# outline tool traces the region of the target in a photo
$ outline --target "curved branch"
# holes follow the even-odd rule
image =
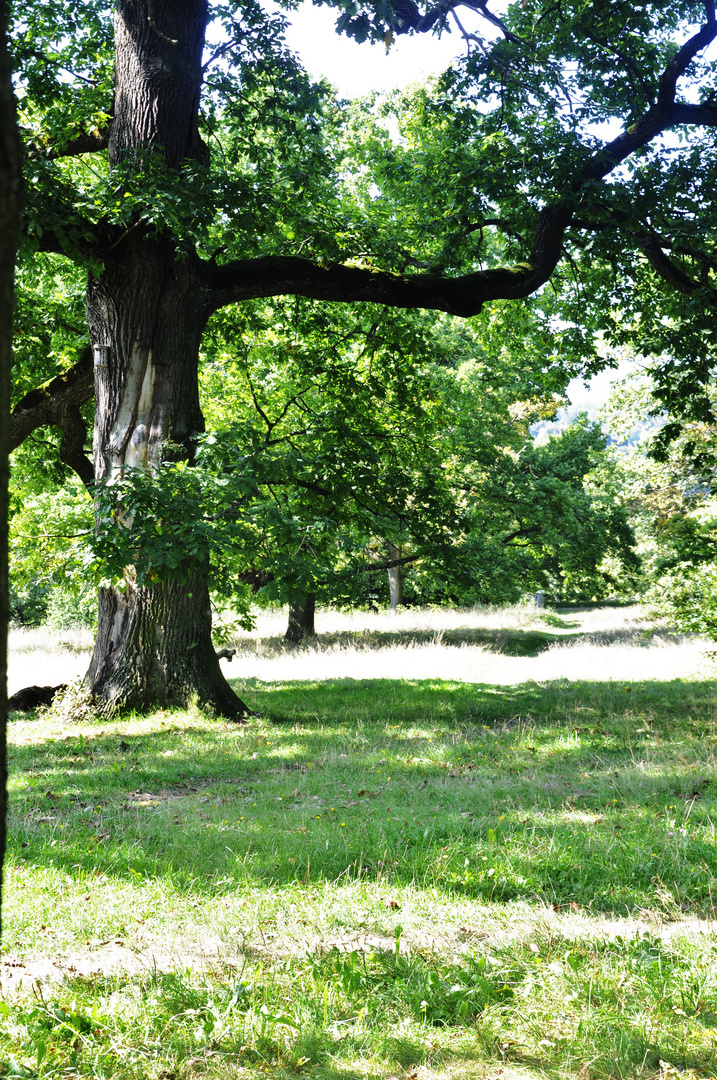
[[[694,57],[717,37],[717,22],[711,19],[684,44],[661,75],[658,99],[639,120],[590,156],[565,189],[559,201],[542,209],[537,217],[531,253],[525,263],[476,271],[452,279],[433,274],[400,274],[341,264],[319,265],[297,256],[271,256],[233,261],[220,267],[212,262],[204,263],[204,276],[207,293],[207,315],[233,302],[279,295],[297,295],[320,300],[344,302],[370,301],[392,307],[434,309],[465,318],[479,313],[486,302],[498,299],[525,299],[548,281],[562,256],[563,238],[587,184],[602,180],[635,151],[645,146],[665,131],[680,125],[717,126],[717,105],[680,103],[674,101],[678,80]],[[442,12],[448,9],[439,3]]]
[[[63,433],[60,448],[60,459],[74,470],[87,487],[94,482],[94,467],[83,452],[87,434],[86,426],[79,410],[80,406],[92,398],[94,394],[94,375],[91,349],[87,347],[76,364],[69,370],[26,394],[15,407],[10,417],[10,433],[9,450],[14,450],[37,428],[49,425],[59,427]]]
[[[676,263],[665,254],[662,243],[658,237],[652,234],[642,234],[635,237],[638,246],[647,259],[650,265],[661,278],[678,291],[684,295],[690,295],[700,291],[717,308],[717,290],[701,281],[697,281],[689,275]]]
[[[392,28],[398,34],[413,32],[424,33],[429,31],[450,12],[455,15],[455,8],[465,7],[479,14],[489,23],[499,29],[505,38],[516,43],[522,43],[520,38],[510,31],[502,20],[487,8],[486,3],[481,0],[441,0],[422,16],[414,0],[394,0],[391,5],[393,17]]]
[[[407,275],[340,264],[318,265],[300,257],[278,256],[239,260],[220,266],[205,265],[205,276],[209,291],[209,313],[229,304],[248,299],[288,294],[329,301],[370,301],[392,307],[433,309],[464,317],[478,314],[485,303],[499,298],[518,299],[529,296],[549,279],[560,257],[562,238],[571,216],[566,206],[546,207],[539,215],[530,260],[513,266],[478,271],[451,279],[432,274]]]
[[[717,29],[717,23],[714,17],[714,10],[707,7],[707,21],[689,40],[682,45],[673,59],[667,66],[660,79],[658,86],[658,106],[663,103],[670,103],[674,101],[677,81],[685,72],[689,65],[698,53],[704,49],[714,40]]]

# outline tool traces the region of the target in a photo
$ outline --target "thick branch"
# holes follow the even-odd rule
[[[650,234],[636,236],[636,242],[653,269],[661,278],[678,291],[684,295],[690,295],[700,291],[711,304],[717,308],[717,290],[703,281],[697,281],[689,275],[666,255],[658,238]]]
[[[82,154],[97,152],[107,149],[109,142],[110,127],[94,133],[83,133],[76,138],[59,146],[32,145],[27,152],[28,159],[36,159],[54,160],[60,158],[78,156]]]
[[[72,368],[25,395],[15,407],[10,418],[10,451],[14,450],[37,428],[50,425],[59,427],[63,434],[60,449],[60,459],[75,471],[87,486],[94,482],[94,468],[83,452],[87,433],[79,408],[94,396],[94,380],[92,354],[89,346],[83,353],[80,359]]]
[[[516,299],[527,297],[548,280],[559,260],[563,235],[570,218],[569,210],[561,206],[547,208],[540,213],[530,261],[514,266],[479,271],[451,279],[431,274],[407,275],[336,264],[320,266],[299,257],[270,256],[257,259],[238,260],[223,266],[205,266],[211,294],[210,312],[229,304],[247,299],[289,294],[322,300],[345,302],[370,301],[392,307],[433,309],[464,317],[478,314],[485,303],[499,298]]]
[[[717,38],[717,22],[711,19],[683,45],[660,77],[658,101],[635,123],[588,158],[555,204],[542,208],[537,218],[532,250],[527,261],[510,266],[481,270],[450,279],[433,274],[399,274],[339,264],[320,266],[300,257],[269,256],[257,259],[238,260],[222,266],[207,262],[204,273],[208,296],[207,315],[228,304],[249,299],[281,295],[298,295],[313,299],[343,302],[369,301],[391,307],[432,309],[463,317],[478,315],[485,303],[498,299],[522,299],[532,294],[550,278],[561,257],[564,235],[586,185],[603,179],[626,159],[665,131],[680,125],[717,126],[717,105],[678,103],[674,100],[678,80],[697,54]],[[431,10],[448,10],[450,3]]]
[[[678,291],[684,294],[690,294],[701,288],[700,283],[695,281],[664,253],[657,237],[645,234],[636,237],[638,245],[652,267],[664,280]]]
[[[717,32],[717,24],[714,18],[714,12],[707,9],[708,20],[693,37],[683,44],[673,59],[664,71],[659,83],[658,96],[658,107],[662,104],[669,104],[674,101],[677,81],[685,72],[695,56],[709,45],[714,39]]]

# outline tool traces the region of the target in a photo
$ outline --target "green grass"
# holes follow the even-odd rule
[[[713,919],[717,886],[716,682],[530,684],[505,688],[438,681],[336,680],[320,683],[244,683],[239,691],[263,718],[245,727],[216,722],[195,711],[72,726],[52,714],[11,724],[11,835],[4,902],[4,951],[18,964],[62,956],[68,978],[8,994],[0,1003],[0,1057],[9,1075],[179,1078],[301,1074],[317,1078],[462,1077],[601,1077],[717,1076],[717,937],[695,933],[689,918]]]

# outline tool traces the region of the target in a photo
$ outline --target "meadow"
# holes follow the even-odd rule
[[[246,725],[229,724],[193,710],[101,722],[69,719],[61,704],[10,723],[10,843],[5,874],[0,1012],[0,1074],[30,1077],[139,1077],[153,1080],[298,1075],[326,1080],[432,1080],[436,1078],[705,1078],[717,1076],[717,883],[717,671],[703,643],[651,628],[637,608],[543,611],[523,609],[317,615],[318,638],[298,648],[283,644],[284,615],[261,615],[255,632],[241,635],[225,672],[257,715]],[[10,688],[80,676],[89,655],[87,636],[15,631],[11,637]]]

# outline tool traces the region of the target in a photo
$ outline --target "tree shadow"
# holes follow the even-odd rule
[[[580,634],[555,633],[542,630],[516,630],[461,627],[449,630],[391,629],[326,632],[316,634],[300,643],[292,643],[279,636],[261,638],[262,655],[295,654],[302,651],[329,652],[338,649],[353,649],[365,652],[389,648],[400,648],[439,644],[447,647],[478,646],[503,655],[518,657],[531,657],[539,655],[556,642],[580,638]],[[239,642],[237,648],[239,655],[254,655],[256,645],[252,643]],[[566,629],[580,624],[564,624]]]
[[[286,884],[371,876],[399,886],[419,881],[450,894],[495,901],[523,898],[611,913],[664,904],[708,911],[717,883],[711,837],[717,791],[710,764],[713,751],[715,683],[565,683],[501,687],[430,680],[336,680],[327,682],[251,683],[248,696],[269,720],[244,727],[196,722],[175,713],[167,727],[135,735],[118,724],[12,747],[13,815],[10,849],[16,858],[69,874],[168,878],[176,889],[210,895],[245,882]]]

